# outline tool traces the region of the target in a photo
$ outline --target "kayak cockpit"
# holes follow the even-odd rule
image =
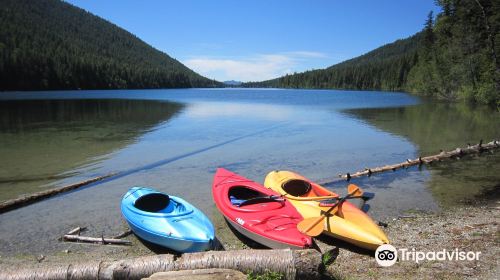
[[[283,191],[290,195],[297,197],[307,197],[328,196],[336,195],[335,194],[326,190],[323,190],[316,185],[312,184],[306,180],[300,179],[291,179],[282,184]]]
[[[170,203],[170,198],[168,195],[161,193],[151,193],[143,196],[142,196],[135,201],[134,205],[137,209],[148,212],[160,212],[160,211],[165,209]]]
[[[296,197],[303,196],[307,196],[308,192],[309,194],[312,188],[310,183],[304,180],[298,179],[291,179],[282,184],[282,188],[286,193]]]
[[[261,211],[274,209],[281,208],[284,200],[278,196],[270,196],[251,188],[243,186],[234,186],[228,191],[228,195],[229,201],[233,207],[237,208],[242,211]]]
[[[184,205],[178,202],[174,199],[163,193],[149,193],[139,197],[134,203],[133,206],[138,210],[150,213],[169,214],[180,215],[185,213],[187,209]]]
[[[231,188],[228,192],[228,194],[231,204],[238,207],[245,202],[256,198],[264,196],[264,194],[252,189],[242,186],[236,186]]]

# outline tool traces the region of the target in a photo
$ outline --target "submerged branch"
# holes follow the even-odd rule
[[[23,196],[18,198],[5,201],[0,203],[0,214],[25,206],[50,197],[55,195],[73,190],[87,185],[110,177],[117,175],[117,173],[111,173],[106,175],[97,177],[76,183],[57,188],[47,190]]]

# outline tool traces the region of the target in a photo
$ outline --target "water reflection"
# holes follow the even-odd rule
[[[2,166],[0,170],[0,201],[18,196],[20,194],[39,191],[48,186],[55,180],[74,175],[68,171],[82,165],[96,161],[106,155],[129,144],[142,134],[150,130],[158,124],[167,121],[180,111],[183,106],[179,103],[135,100],[104,99],[104,100],[18,100],[0,102],[0,155]]]
[[[389,133],[407,138],[417,145],[420,155],[429,155],[438,153],[441,149],[448,150],[464,146],[468,143],[477,143],[481,139],[488,141],[499,138],[500,132],[500,113],[487,107],[481,106],[474,106],[462,103],[454,104],[439,103],[433,102],[426,102],[419,105],[398,108],[346,110],[346,113]],[[469,201],[474,197],[486,192],[493,198],[498,197],[500,177],[500,158],[498,154],[491,155],[487,154],[475,158],[468,157],[455,161],[430,166],[431,178],[428,184],[434,197],[444,206],[450,206],[460,202]]]
[[[240,103],[236,103],[206,102],[200,102],[193,106],[192,106],[185,112],[188,117],[203,119],[212,118],[243,118],[259,120],[264,120],[279,121],[288,120],[293,113],[293,111],[290,107],[275,105],[277,104],[262,104]]]

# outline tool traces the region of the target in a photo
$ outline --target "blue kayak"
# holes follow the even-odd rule
[[[133,187],[124,196],[121,203],[121,208],[122,214],[135,234],[141,238],[152,243],[180,252],[195,252],[202,251],[212,248],[214,237],[214,228],[211,222],[201,211],[182,199],[174,196],[169,196],[165,194],[146,187]]]

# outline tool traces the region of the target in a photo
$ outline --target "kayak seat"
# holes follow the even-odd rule
[[[236,206],[240,206],[242,203],[246,201],[247,200],[241,199],[239,199],[234,196],[230,196],[230,200],[232,205]]]
[[[134,204],[135,207],[140,210],[148,212],[159,212],[159,211],[164,209],[169,205],[170,201],[170,199],[168,195],[160,193],[151,193],[146,195],[145,195],[136,200]]]
[[[242,204],[246,201],[252,199],[262,196],[263,194],[254,190],[247,188],[243,186],[235,186],[229,190],[228,195],[232,205],[236,206],[240,206]]]
[[[304,180],[298,179],[292,179],[288,181],[284,183],[283,182],[282,188],[285,192],[293,196],[299,197],[302,196],[308,196],[311,192],[312,188],[310,183]]]

